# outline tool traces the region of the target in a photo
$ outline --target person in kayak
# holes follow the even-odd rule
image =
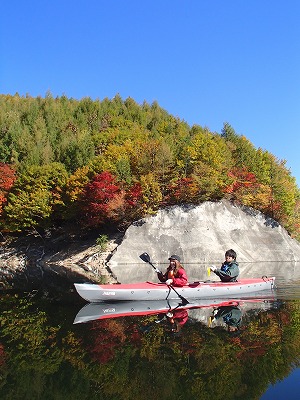
[[[237,281],[237,278],[239,274],[239,268],[238,263],[236,260],[237,256],[236,252],[232,249],[230,249],[225,252],[225,260],[222,265],[220,269],[213,265],[210,269],[213,272],[220,278],[222,282],[233,282]]]
[[[184,268],[181,264],[180,261],[180,257],[176,255],[172,255],[169,259],[170,263],[165,273],[158,272],[157,274],[160,281],[160,282],[164,282],[168,285],[179,286],[184,286],[188,281],[186,272]]]

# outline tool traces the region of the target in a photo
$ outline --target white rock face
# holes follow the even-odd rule
[[[147,280],[157,281],[156,274],[149,264],[143,262],[139,257],[144,251],[150,255],[152,263],[164,271],[168,264],[168,257],[173,254],[179,255],[186,270],[190,281],[202,279],[207,279],[207,268],[212,264],[220,265],[224,260],[224,254],[226,250],[232,248],[237,252],[237,259],[240,264],[241,276],[254,277],[265,275],[273,275],[286,265],[289,265],[288,272],[299,275],[300,243],[289,236],[284,228],[273,220],[266,217],[261,213],[252,209],[243,209],[225,201],[219,202],[206,202],[198,206],[176,206],[161,210],[156,215],[138,221],[129,227],[122,242],[108,263],[109,267],[121,283],[139,282]]]

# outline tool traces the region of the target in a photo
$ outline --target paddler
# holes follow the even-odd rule
[[[237,278],[239,274],[239,268],[238,263],[236,260],[237,256],[236,252],[232,249],[230,249],[225,252],[225,260],[222,265],[220,269],[219,269],[215,266],[214,265],[210,267],[210,270],[216,274],[220,278],[222,282],[233,282],[237,281]]]
[[[180,261],[180,257],[176,255],[171,255],[169,259],[170,262],[168,267],[165,273],[164,274],[160,272],[157,273],[158,277],[158,278],[161,282],[165,282],[167,285],[178,286],[184,286],[188,281],[186,272],[184,268],[181,264]]]

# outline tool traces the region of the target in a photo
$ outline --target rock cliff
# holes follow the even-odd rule
[[[153,263],[162,269],[166,268],[169,255],[174,254],[179,255],[188,273],[190,281],[207,278],[207,267],[212,264],[220,265],[224,260],[224,254],[227,249],[233,248],[237,252],[242,272],[244,276],[273,274],[286,265],[291,269],[299,271],[298,261],[300,260],[300,243],[289,236],[285,229],[273,220],[250,208],[235,206],[225,200],[220,202],[206,202],[198,206],[176,206],[161,210],[156,215],[137,221],[128,228],[122,241],[108,263],[110,269],[118,279],[122,283],[155,279],[155,272],[149,265],[142,262],[138,256],[145,251],[150,255]]]
[[[61,236],[42,237],[36,236],[18,238],[8,243],[2,243],[0,254],[0,290],[12,288],[30,290],[34,288],[51,291],[55,288],[61,292],[73,287],[72,282],[88,281],[92,282],[121,283],[139,282],[147,280],[157,281],[157,277],[151,266],[140,259],[139,255],[146,252],[151,256],[151,261],[163,271],[168,265],[168,257],[172,254],[179,255],[188,273],[189,281],[208,279],[207,268],[212,264],[220,265],[224,259],[224,252],[231,247],[237,252],[242,277],[281,275],[289,279],[300,278],[300,243],[289,236],[284,228],[273,220],[265,217],[262,213],[249,208],[235,206],[228,202],[206,202],[198,206],[175,206],[160,210],[157,214],[137,221],[130,226],[124,234],[116,232],[112,235],[105,251],[101,251],[96,244],[97,232],[87,235],[83,232],[76,235],[64,232]]]

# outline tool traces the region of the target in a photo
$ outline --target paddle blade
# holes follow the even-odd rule
[[[149,257],[148,253],[145,252],[143,253],[139,256],[144,262],[150,263],[150,255]]]
[[[180,296],[180,297],[182,301],[181,305],[184,306],[188,305],[186,304],[190,304],[190,303],[187,299],[182,296]]]
[[[209,269],[211,268],[207,268],[207,273],[209,278],[210,276],[211,270]]]

